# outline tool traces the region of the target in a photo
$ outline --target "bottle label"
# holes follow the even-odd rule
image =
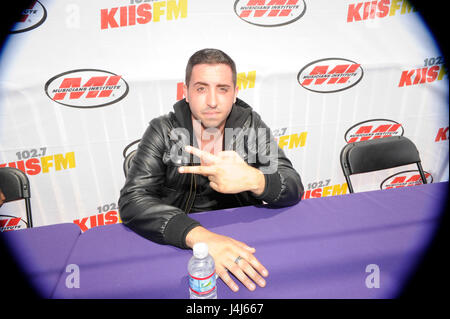
[[[215,270],[210,276],[203,278],[201,278],[195,277],[189,274],[190,278],[189,277],[190,290],[199,295],[202,295],[210,293],[216,286],[216,281]]]

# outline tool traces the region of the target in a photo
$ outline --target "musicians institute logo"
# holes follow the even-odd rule
[[[420,174],[418,170],[410,170],[406,171],[402,171],[390,176],[383,181],[380,185],[380,189],[387,189],[405,187],[419,185],[423,184]],[[424,171],[425,177],[428,184],[433,183],[433,179],[432,175],[428,172]]]
[[[236,0],[234,6],[234,11],[239,18],[248,23],[259,26],[270,27],[286,25],[294,22],[301,18],[304,14],[306,10],[306,5],[304,0]]]
[[[297,77],[299,84],[304,88],[311,91],[321,93],[328,93],[337,92],[351,88],[360,82],[363,77],[363,71],[361,64],[347,59],[339,58],[326,58],[311,62],[301,69]]]
[[[344,137],[347,143],[351,143],[373,139],[382,138],[392,136],[403,136],[404,132],[403,126],[399,123],[395,121],[387,119],[373,119],[361,122],[354,125],[347,130]]]
[[[0,215],[0,232],[4,232],[22,229],[27,228],[27,225],[25,221],[19,217],[12,216],[8,215]]]
[[[12,28],[9,33],[19,33],[29,31],[36,28],[44,23],[47,16],[47,12],[44,6],[38,1],[33,1],[27,8],[23,10],[21,18]],[[7,10],[4,7],[3,10]]]
[[[121,100],[128,94],[129,88],[128,84],[121,76],[111,72],[95,69],[78,69],[59,74],[51,78],[45,85],[45,91],[47,95],[51,100],[63,105],[78,108],[93,108],[105,106],[115,103]]]

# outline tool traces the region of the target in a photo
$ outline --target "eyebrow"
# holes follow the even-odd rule
[[[208,83],[204,82],[198,82],[194,83],[194,86],[200,85],[207,86],[211,86]],[[217,87],[231,87],[231,85],[225,84],[218,84]]]

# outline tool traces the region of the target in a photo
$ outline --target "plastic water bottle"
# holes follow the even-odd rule
[[[206,243],[196,243],[193,248],[193,255],[189,261],[188,266],[190,299],[217,299],[217,294],[216,279],[214,259],[208,254],[208,247]]]

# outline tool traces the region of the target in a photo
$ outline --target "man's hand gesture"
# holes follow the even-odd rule
[[[261,287],[266,287],[266,282],[263,277],[268,277],[268,271],[254,255],[255,249],[242,242],[229,237],[214,233],[201,226],[197,226],[190,231],[186,238],[187,245],[192,248],[195,243],[201,242],[208,243],[209,251],[215,262],[216,268],[216,272],[226,285],[235,292],[239,290],[238,286],[231,277],[229,271],[250,290],[253,291],[256,287],[255,283]]]
[[[265,187],[265,178],[261,171],[248,165],[235,151],[222,151],[215,155],[188,145],[185,150],[190,153],[200,158],[202,165],[198,166],[184,166],[179,168],[179,173],[191,173],[203,175],[209,179],[211,188],[218,192],[231,194],[238,193],[245,191],[251,191],[256,195],[261,195]]]

